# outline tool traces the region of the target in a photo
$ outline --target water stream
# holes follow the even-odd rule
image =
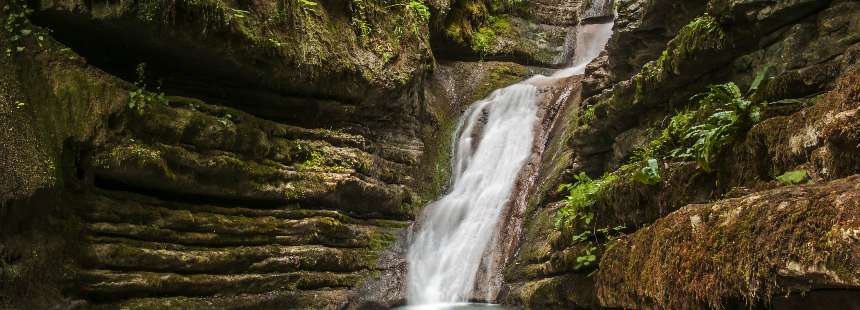
[[[409,266],[407,278],[409,305],[424,305],[420,308],[451,308],[444,306],[476,299],[490,301],[494,296],[475,296],[476,292],[493,283],[477,283],[479,273],[495,243],[500,218],[509,204],[511,194],[525,163],[532,154],[541,100],[540,87],[557,80],[583,73],[587,64],[599,55],[611,35],[612,24],[579,25],[576,35],[576,47],[571,67],[561,70],[550,76],[535,76],[523,82],[495,91],[488,97],[473,104],[462,117],[456,135],[451,186],[447,194],[425,208],[407,255]]]

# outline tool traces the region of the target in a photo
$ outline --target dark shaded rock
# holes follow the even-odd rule
[[[134,310],[157,309],[185,309],[196,310],[211,309],[215,307],[221,307],[233,309],[285,309],[290,308],[335,310],[346,302],[347,290],[343,289],[321,289],[317,290],[293,291],[292,290],[280,291],[258,294],[246,294],[231,296],[192,297],[172,297],[131,299],[127,301],[90,306],[93,309],[130,309]]]
[[[365,11],[351,13],[351,4],[338,2],[323,2],[309,9],[297,2],[259,1],[240,3],[217,0],[206,1],[144,2],[126,5],[117,3],[86,3],[78,1],[48,1],[38,3],[35,19],[41,24],[56,28],[57,35],[74,42],[80,34],[66,32],[75,29],[87,29],[87,35],[123,43],[128,49],[134,49],[154,64],[179,67],[180,71],[211,76],[243,85],[260,86],[281,92],[309,97],[333,97],[355,102],[371,94],[402,87],[421,74],[429,55],[424,22],[404,6],[383,6],[372,3],[356,9]],[[416,29],[396,36],[388,30],[393,23]],[[368,28],[367,33],[350,23],[351,19],[362,19]]]
[[[614,33],[607,46],[608,56],[608,71],[613,82],[623,81],[627,79],[646,63],[658,57],[665,46],[685,24],[705,12],[706,1],[653,1],[631,0],[616,0],[617,17],[615,21]]]
[[[601,55],[586,66],[585,74],[582,83],[582,94],[583,98],[589,98],[610,87],[611,87],[610,75],[607,70],[608,54],[604,51]]]

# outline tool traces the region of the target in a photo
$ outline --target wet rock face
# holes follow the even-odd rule
[[[446,140],[433,125],[448,112],[427,109],[422,82],[431,59],[425,20],[408,12],[382,14],[384,10],[401,10],[405,7],[363,6],[360,19],[372,28],[356,29],[358,15],[348,3],[324,1],[308,8],[291,1],[224,2],[216,1],[142,1],[131,3],[40,2],[31,16],[33,40],[9,61],[0,62],[3,108],[19,109],[17,126],[30,135],[16,140],[12,154],[29,148],[51,160],[34,157],[47,172],[27,183],[48,183],[23,190],[23,198],[37,187],[69,199],[52,204],[42,216],[69,226],[75,237],[51,235],[50,242],[69,244],[77,250],[62,254],[62,263],[21,260],[3,247],[0,259],[11,268],[56,270],[71,293],[60,296],[94,308],[308,308],[337,309],[346,304],[352,289],[382,271],[378,257],[415,215],[422,197],[437,190],[432,182],[436,157],[425,156],[424,144]],[[22,298],[44,288],[19,285],[1,279],[0,307],[26,305]],[[20,238],[19,231],[50,231],[43,226],[17,224],[0,238]],[[14,202],[15,214],[40,202],[31,199]],[[42,256],[50,254],[21,246],[13,251]],[[393,24],[409,28],[397,37],[391,31]],[[139,77],[133,69],[145,61],[147,70]],[[0,36],[4,46],[12,40],[5,30]],[[32,168],[16,167],[15,176]],[[12,284],[21,290],[5,290]],[[40,243],[32,248],[48,249]]]
[[[272,301],[263,296],[270,296],[280,303],[314,304],[327,308],[335,308],[347,301],[348,289],[375,271],[378,252],[402,225],[380,221],[356,219],[335,211],[289,208],[267,209],[239,206],[219,206],[172,202],[139,195],[113,191],[100,191],[74,199],[87,230],[80,263],[83,268],[76,279],[85,298],[102,307],[122,307],[182,305],[191,307],[203,302],[222,306],[246,304],[261,307]],[[257,300],[250,298],[205,297],[217,294],[221,296],[258,296]],[[197,298],[179,298],[170,296],[201,296]]]
[[[440,58],[463,60],[476,58],[512,61],[522,64],[549,67],[564,67],[572,57],[571,53],[575,47],[575,27],[580,24],[608,22],[613,16],[613,1],[550,0],[528,1],[500,1],[463,0],[454,2],[452,9],[440,23],[442,28],[434,31],[434,38],[438,43],[433,47]]]
[[[797,1],[752,3],[740,1],[617,1],[616,32],[604,54],[587,67],[580,98],[574,98],[566,130],[550,140],[555,151],[546,154],[541,169],[540,190],[532,196],[525,221],[524,242],[505,277],[511,287],[506,302],[526,308],[618,307],[623,308],[795,307],[820,307],[828,296],[845,305],[858,305],[856,273],[857,248],[849,239],[838,240],[841,229],[855,224],[858,163],[857,106],[857,3],[853,1]],[[700,108],[690,97],[708,89],[708,85],[735,82],[741,88],[741,98],[761,105],[760,120],[739,131],[722,146],[710,171],[695,161],[657,155],[658,182],[638,181],[642,158],[678,114]],[[596,179],[598,191],[587,195],[588,205],[565,199],[569,191],[555,191],[562,184],[574,184],[578,173],[585,173]],[[576,204],[578,214],[588,214],[590,224],[559,224],[560,210]],[[810,181],[816,185],[793,186]]]

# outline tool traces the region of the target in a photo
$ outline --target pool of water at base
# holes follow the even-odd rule
[[[391,309],[394,310],[509,310],[511,309],[496,304],[474,303],[444,303],[440,304],[434,304],[414,305],[398,307]]]

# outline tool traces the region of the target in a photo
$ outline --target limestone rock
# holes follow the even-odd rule
[[[597,277],[597,291],[602,305],[613,307],[632,307],[649,306],[677,308],[717,307],[732,299],[756,300],[770,296],[832,287],[853,288],[860,286],[860,275],[857,267],[860,262],[860,251],[855,234],[860,216],[860,189],[857,175],[822,184],[781,188],[709,204],[688,206],[621,240],[609,247],[602,260]]]

